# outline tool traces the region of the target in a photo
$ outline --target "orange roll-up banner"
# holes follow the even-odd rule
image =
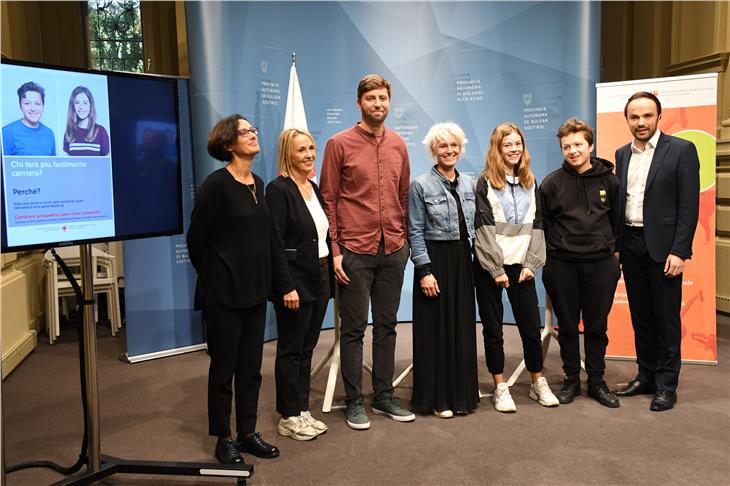
[[[596,150],[599,157],[615,162],[615,150],[632,140],[623,112],[626,101],[634,92],[647,91],[656,95],[662,103],[662,116],[658,128],[666,134],[689,140],[695,144],[700,160],[700,196],[699,219],[693,243],[693,257],[686,263],[683,280],[681,315],[682,323],[682,341],[681,352],[683,362],[717,364],[715,282],[715,198],[717,73],[597,84]],[[618,284],[608,324],[609,343],[606,356],[616,358],[635,358],[635,348],[625,284],[622,276]]]

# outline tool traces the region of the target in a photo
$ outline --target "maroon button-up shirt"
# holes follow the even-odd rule
[[[410,183],[410,171],[409,158],[405,142],[398,134],[386,128],[383,135],[377,138],[357,124],[334,136],[328,141],[325,149],[320,180],[321,193],[326,204],[326,212],[330,225],[333,255],[340,255],[339,244],[356,253],[376,255],[382,235],[386,255],[393,253],[406,243],[407,225],[406,221],[408,192]]]

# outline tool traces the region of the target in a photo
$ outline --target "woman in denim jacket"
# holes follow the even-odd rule
[[[475,195],[473,178],[458,172],[455,167],[467,141],[463,131],[457,124],[448,122],[434,125],[429,131],[423,142],[436,165],[428,172],[417,178],[411,185],[408,204],[408,228],[412,260],[415,266],[413,294],[413,386],[412,405],[418,413],[433,413],[440,418],[449,418],[455,414],[464,414],[474,411],[478,405],[479,396],[477,379],[474,288],[471,267],[471,242],[474,236]]]
[[[503,376],[504,362],[502,323],[503,317],[502,290],[506,289],[522,341],[525,362],[532,379],[529,397],[550,408],[559,404],[542,375],[543,360],[540,331],[541,325],[534,279],[535,273],[545,262],[545,242],[540,211],[536,196],[537,183],[530,169],[530,158],[522,132],[515,124],[505,123],[496,127],[491,136],[484,170],[478,181],[476,190],[477,200],[474,276],[484,339],[487,368],[493,376],[495,387],[493,399],[496,410],[502,412],[516,412],[516,407]]]

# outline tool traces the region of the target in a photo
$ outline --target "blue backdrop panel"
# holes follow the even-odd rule
[[[127,358],[133,361],[138,356],[181,348],[205,342],[200,313],[192,310],[195,284],[195,272],[188,258],[185,234],[176,236],[124,241],[125,301],[127,349]],[[189,91],[187,80],[179,80],[180,140],[182,198],[184,227],[187,233],[193,201],[194,184],[191,145]]]
[[[381,73],[392,82],[391,112],[386,124],[401,134],[409,147],[413,178],[427,171],[432,164],[420,143],[431,124],[449,119],[462,125],[470,142],[458,170],[475,175],[481,171],[491,131],[500,122],[513,121],[524,128],[536,175],[541,179],[563,162],[554,134],[565,119],[573,115],[594,122],[595,94],[591,88],[599,78],[600,4],[588,2],[439,2],[435,3],[345,2],[191,2],[186,5],[191,84],[196,184],[221,165],[206,154],[206,136],[215,122],[231,113],[240,112],[261,129],[262,153],[255,158],[254,169],[266,182],[276,177],[276,141],[282,127],[292,50],[296,51],[298,72],[309,126],[319,148],[317,171],[327,139],[359,120],[355,93],[358,80],[367,73]],[[409,263],[402,294],[399,320],[411,320],[412,268]],[[267,339],[275,337],[274,319],[270,312]],[[505,319],[513,320],[508,304]],[[540,285],[540,306],[545,303]],[[326,321],[331,326],[331,311]]]

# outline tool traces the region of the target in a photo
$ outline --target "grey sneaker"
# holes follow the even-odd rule
[[[279,435],[291,437],[296,440],[303,441],[311,440],[317,437],[318,433],[303,416],[292,416],[285,419],[283,417],[278,421],[277,430]]]
[[[529,397],[545,407],[554,407],[559,406],[559,401],[551,391],[545,377],[540,377],[536,382],[531,385],[529,393]]]
[[[397,397],[391,394],[382,399],[373,401],[371,407],[374,413],[388,416],[394,420],[400,422],[409,422],[415,420],[415,414],[409,410],[401,406]]]
[[[365,430],[370,428],[370,423],[369,418],[365,411],[364,403],[362,397],[347,404],[346,415],[347,423],[350,428],[357,430]]]
[[[318,435],[327,432],[328,428],[326,424],[321,421],[314,418],[309,411],[301,411],[300,415],[313,429],[317,431]]]

